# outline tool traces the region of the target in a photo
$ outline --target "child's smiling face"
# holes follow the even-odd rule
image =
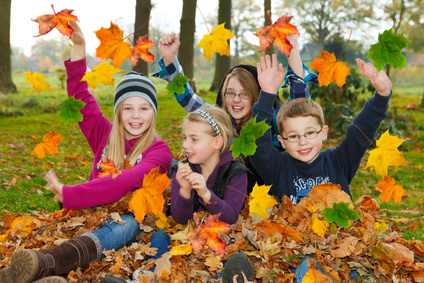
[[[128,139],[139,137],[148,129],[150,128],[155,113],[153,108],[147,100],[141,97],[130,97],[126,99],[122,102],[121,120],[125,131],[125,138]]]
[[[238,123],[244,121],[250,117],[252,110],[252,97],[250,97],[249,93],[245,90],[240,82],[237,78],[234,77],[229,79],[227,87],[224,91],[224,104],[227,111],[234,120]]]
[[[298,117],[292,117],[288,118],[283,121],[283,128],[278,138],[283,147],[293,158],[306,163],[310,163],[314,161],[319,154],[324,142],[327,138],[328,130],[328,125],[321,126],[317,119],[312,116],[300,116]]]

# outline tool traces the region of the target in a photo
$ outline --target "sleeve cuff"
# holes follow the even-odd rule
[[[272,94],[261,90],[260,95],[259,102],[257,105],[258,109],[265,110],[272,110],[273,107],[277,98],[277,96],[276,94]]]

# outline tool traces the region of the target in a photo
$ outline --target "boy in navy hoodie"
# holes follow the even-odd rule
[[[343,190],[350,194],[349,185],[359,166],[361,159],[370,145],[372,145],[378,127],[385,116],[387,109],[392,87],[391,81],[384,71],[377,71],[373,65],[357,59],[360,73],[370,81],[376,91],[350,125],[342,142],[334,148],[327,149],[322,151],[323,142],[327,139],[328,127],[325,123],[323,112],[319,104],[307,98],[300,98],[291,100],[282,105],[277,117],[277,121],[280,133],[278,138],[285,152],[280,152],[273,147],[270,129],[257,142],[257,151],[251,158],[251,162],[266,184],[271,184],[271,194],[281,201],[282,195],[287,195],[293,203],[298,203],[302,197],[306,196],[314,186],[325,183],[331,183],[340,184]],[[271,121],[274,103],[277,98],[276,94],[284,72],[283,68],[277,61],[275,55],[271,56],[262,57],[257,67],[258,73],[258,78],[262,91],[259,100],[254,107],[253,111],[259,120]]]

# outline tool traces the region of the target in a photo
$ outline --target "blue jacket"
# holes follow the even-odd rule
[[[307,195],[314,186],[325,183],[340,184],[343,190],[350,194],[349,185],[359,166],[362,158],[368,148],[373,142],[377,130],[387,111],[389,98],[376,93],[366,104],[347,129],[347,133],[343,141],[335,147],[322,151],[316,159],[310,164],[294,159],[286,152],[280,152],[272,146],[272,134],[270,130],[257,140],[257,149],[255,154],[249,158],[249,162],[255,169],[257,173],[263,180],[265,184],[272,185],[270,193],[280,199],[285,195],[289,197],[293,203],[297,203],[301,198]],[[263,92],[255,108],[258,120],[266,120],[269,124],[273,117],[273,106],[277,96]]]

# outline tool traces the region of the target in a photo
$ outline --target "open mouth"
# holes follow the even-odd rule
[[[238,113],[238,112],[242,112],[244,109],[245,108],[241,106],[237,106],[233,105],[234,106],[231,106],[232,111]]]

